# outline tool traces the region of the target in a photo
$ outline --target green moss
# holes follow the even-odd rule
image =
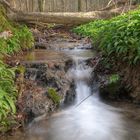
[[[61,98],[58,94],[54,88],[49,88],[48,91],[48,97],[51,98],[54,103],[58,105],[60,102]]]
[[[26,70],[24,66],[18,66],[16,69],[16,71],[22,74],[24,74]]]
[[[109,78],[109,82],[110,84],[119,82],[120,80],[120,76],[117,74],[112,74]]]
[[[106,97],[109,98],[107,97],[114,99],[112,98],[117,98],[120,92],[121,87],[120,76],[117,74],[113,74],[109,76],[108,79],[108,83],[107,83],[101,87],[100,88],[100,94],[106,98]]]
[[[117,74],[113,74],[109,76],[109,82],[107,87],[105,88],[108,88],[108,92],[109,91],[113,94],[117,94],[117,92],[120,86],[120,76]]]

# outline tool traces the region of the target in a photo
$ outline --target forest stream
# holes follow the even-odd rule
[[[6,140],[64,140],[140,140],[140,127],[136,120],[130,119],[133,117],[127,117],[126,113],[132,110],[126,110],[121,107],[115,107],[109,104],[104,103],[99,96],[98,82],[94,79],[94,75],[92,80],[90,75],[93,75],[93,68],[86,64],[86,61],[91,58],[96,54],[92,49],[88,48],[80,47],[76,46],[72,49],[67,49],[55,50],[52,54],[54,58],[58,59],[60,55],[70,57],[73,61],[73,65],[68,71],[66,76],[74,80],[76,95],[75,99],[72,103],[67,105],[62,102],[59,109],[48,118],[44,118],[37,120],[32,121],[25,129],[25,132],[18,132],[14,135],[3,139]],[[23,58],[27,61],[37,61],[39,62],[44,61],[49,58],[51,59],[53,58],[48,56],[48,52],[52,50],[45,51],[37,50],[30,53],[31,56],[35,56],[30,59],[29,55]],[[71,44],[71,42],[67,42],[67,44]]]
[[[140,0],[34,0],[0,0],[0,140],[140,140],[140,5]]]

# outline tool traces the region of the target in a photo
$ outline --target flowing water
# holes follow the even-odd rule
[[[38,121],[34,121],[27,129],[26,133],[21,136],[20,137],[21,140],[139,140],[140,138],[137,134],[138,129],[133,126],[137,126],[133,122],[131,126],[130,120],[125,119],[122,113],[123,110],[111,106],[106,104],[101,101],[98,95],[98,85],[95,83],[90,84],[90,80],[92,68],[86,65],[85,65],[84,61],[94,54],[91,54],[91,50],[87,51],[83,50],[72,50],[70,51],[66,51],[65,53],[73,58],[75,62],[75,64],[72,69],[68,72],[68,76],[74,79],[76,88],[76,92],[77,96],[73,104],[66,108],[61,109],[57,112],[52,115],[49,119]],[[15,137],[11,140],[18,140],[19,137]]]

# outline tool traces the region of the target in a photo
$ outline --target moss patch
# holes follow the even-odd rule
[[[121,87],[120,76],[117,74],[113,74],[109,76],[108,77],[108,82],[104,85],[100,87],[100,93],[102,97],[107,98],[113,99],[117,99],[119,95]]]
[[[58,94],[54,88],[49,88],[48,91],[48,97],[52,99],[52,100],[55,104],[59,105],[61,98]]]

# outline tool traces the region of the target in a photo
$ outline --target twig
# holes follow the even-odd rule
[[[75,107],[76,108],[79,106],[86,100],[91,96],[94,94],[92,94],[86,97],[86,98],[81,101],[80,100],[80,104],[79,102]]]

